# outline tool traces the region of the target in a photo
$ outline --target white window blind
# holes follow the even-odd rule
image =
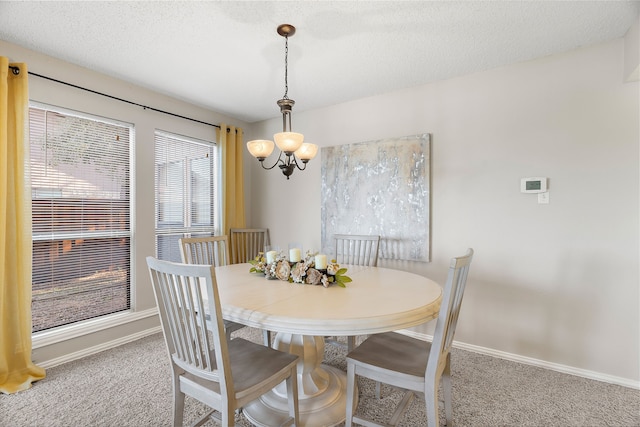
[[[195,237],[217,235],[216,220],[218,216],[218,169],[217,150],[213,143],[156,130],[155,139],[155,186],[156,248],[158,259],[180,262],[179,239],[183,237]]]
[[[34,103],[30,110],[30,158],[32,197],[33,258],[32,302],[33,332],[39,331],[130,309],[130,267],[131,263],[130,192],[131,151],[134,128],[129,124]]]

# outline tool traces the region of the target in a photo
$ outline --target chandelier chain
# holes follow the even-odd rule
[[[288,36],[285,36],[285,92],[283,98],[284,99],[289,99],[288,96]]]

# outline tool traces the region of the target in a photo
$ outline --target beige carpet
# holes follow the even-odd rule
[[[0,427],[83,427],[94,426],[117,427],[172,426],[172,402],[168,358],[161,333],[110,350],[47,370],[47,378],[37,383],[29,390],[12,395],[0,395]],[[461,426],[640,426],[640,391],[633,389],[590,380],[455,349],[452,358],[454,424]],[[360,381],[361,402],[358,410],[375,415],[387,416],[400,395],[397,391],[383,388],[383,400],[373,399],[373,385],[367,381]],[[407,426],[426,426],[423,398],[415,399],[400,425]],[[328,345],[325,352],[325,362],[345,370],[345,351]],[[185,422],[193,422],[204,409],[201,404],[187,398]],[[245,328],[233,334],[261,342],[260,330]],[[240,415],[235,418],[238,426],[251,425]],[[215,422],[209,421],[206,426],[216,426]]]

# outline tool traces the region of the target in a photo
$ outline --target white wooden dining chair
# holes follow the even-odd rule
[[[173,390],[174,426],[183,426],[185,396],[189,396],[207,405],[211,409],[193,425],[200,425],[213,417],[225,427],[234,425],[235,411],[269,391],[282,382],[286,381],[289,418],[284,425],[299,425],[297,382],[297,368],[298,356],[283,352],[239,338],[226,340],[214,267],[210,265],[179,264],[147,257],[147,261],[172,371]],[[210,315],[210,319],[205,318],[205,311]]]
[[[450,354],[469,268],[474,252],[471,248],[466,254],[451,260],[447,281],[443,290],[443,295],[432,342],[428,342],[393,332],[372,335],[347,355],[347,386],[346,427],[350,427],[354,423],[370,426],[395,426],[399,424],[403,412],[414,397],[414,392],[423,393],[425,398],[427,425],[431,427],[439,427],[438,404],[438,388],[441,377],[443,382],[444,404],[447,426],[453,426],[452,411],[450,367]],[[355,414],[356,390],[356,375],[406,390],[405,395],[387,423],[382,424]]]
[[[230,264],[229,245],[227,235],[221,236],[193,237],[179,239],[181,258],[184,263],[206,265],[221,266]]]
[[[265,228],[231,228],[229,233],[231,260],[231,264],[245,263],[255,258],[259,252],[263,252],[266,246],[270,244],[269,234],[269,230]]]
[[[344,264],[370,266],[377,266],[380,237],[379,235],[358,235],[336,234],[334,237],[334,255],[338,264]],[[325,337],[325,343],[345,348],[349,351],[354,349],[356,336],[347,336],[347,340],[346,345],[336,337]]]
[[[335,258],[338,263],[367,266],[377,266],[380,237],[379,235],[358,235],[336,234],[334,236]]]
[[[183,263],[190,264],[211,265],[215,267],[228,265],[230,259],[228,238],[225,234],[224,236],[216,236],[198,237],[182,238],[179,240],[181,257]],[[236,331],[246,326],[240,323],[224,320],[225,332],[227,339],[231,339],[232,332]],[[270,346],[271,340],[269,331],[263,330],[263,341],[266,346]]]

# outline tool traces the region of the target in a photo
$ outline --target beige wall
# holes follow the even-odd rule
[[[624,40],[616,41],[555,56],[303,113],[304,99],[297,99],[293,130],[304,132],[308,141],[327,146],[432,132],[432,263],[380,263],[385,266],[410,270],[443,282],[449,258],[471,246],[477,249],[456,340],[488,350],[557,364],[637,385],[640,375],[638,368],[640,327],[639,310],[639,82],[623,83]],[[30,81],[31,99],[134,123],[136,128],[136,194],[134,297],[135,311],[96,332],[76,331],[73,338],[61,341],[55,334],[34,339],[34,361],[62,361],[158,328],[144,257],[154,252],[153,211],[153,132],[155,128],[209,140],[214,129],[132,106],[33,77]],[[277,171],[265,171],[246,153],[248,225],[270,227],[273,242],[284,246],[290,241],[301,241],[306,248],[320,248],[320,158],[310,162],[307,172],[296,171],[289,182]],[[281,119],[250,125],[0,41],[0,54],[28,64],[31,71],[211,123],[225,122],[245,128],[246,140],[278,132]],[[541,175],[550,177],[550,205],[538,205],[535,196],[519,193],[521,177]],[[429,326],[416,329],[429,334]]]
[[[329,146],[432,132],[432,263],[381,263],[385,266],[406,269],[443,281],[450,257],[463,253],[468,246],[476,250],[456,340],[492,351],[528,358],[635,384],[640,380],[639,257],[639,82],[623,82],[624,40],[619,40],[537,60],[307,112],[294,111],[293,129],[304,133],[307,141]],[[321,160],[315,158],[304,172],[296,171],[288,182],[278,171],[264,171],[247,155],[251,209],[248,219],[252,225],[270,227],[272,243],[286,247],[289,241],[301,241],[306,248],[320,248],[320,216]],[[520,177],[547,176],[550,182],[550,205],[537,204],[537,196],[520,193]],[[263,137],[279,130],[279,118],[257,124],[245,138]],[[304,109],[304,99],[296,99],[294,87],[290,89],[298,110]],[[428,326],[417,330],[428,334]]]

